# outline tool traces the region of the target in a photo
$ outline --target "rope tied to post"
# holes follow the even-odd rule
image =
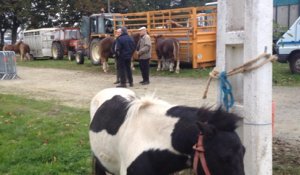
[[[255,58],[245,63],[241,66],[237,67],[226,73],[225,71],[220,73],[217,69],[216,66],[209,74],[209,78],[207,82],[205,90],[202,98],[205,99],[207,98],[207,95],[210,84],[213,78],[214,79],[218,79],[222,82],[220,82],[221,95],[223,92],[223,102],[227,110],[233,105],[234,101],[233,96],[231,90],[232,89],[227,77],[240,73],[242,73],[249,72],[262,66],[270,62],[273,62],[277,60],[277,56],[265,53],[262,53]],[[261,59],[265,59],[259,63],[257,62],[261,60]]]

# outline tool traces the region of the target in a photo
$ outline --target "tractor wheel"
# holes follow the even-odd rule
[[[97,39],[93,39],[90,45],[90,58],[93,65],[99,65],[100,63],[100,39],[96,38]]]
[[[77,52],[75,56],[76,63],[79,64],[84,64],[84,56],[82,52]]]
[[[57,42],[56,42],[52,44],[52,46],[51,50],[53,59],[57,60],[58,59],[63,59],[64,53],[64,52],[63,48],[61,44]]]
[[[296,74],[300,74],[300,51],[299,53],[295,53],[291,58],[289,61],[289,63],[290,69],[293,74],[296,73]]]
[[[69,61],[73,61],[75,58],[74,52],[72,51],[68,51],[68,59]]]

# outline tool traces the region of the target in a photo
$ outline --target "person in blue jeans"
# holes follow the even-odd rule
[[[126,76],[129,83],[129,86],[132,87],[133,85],[133,80],[131,66],[131,59],[135,50],[135,44],[133,40],[128,34],[127,29],[126,27],[122,27],[121,30],[121,35],[117,38],[116,43],[116,55],[118,59],[117,63],[118,65],[118,69],[120,77],[120,84],[116,86],[119,87],[126,87]]]

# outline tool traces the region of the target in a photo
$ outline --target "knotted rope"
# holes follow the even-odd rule
[[[225,103],[226,109],[228,109],[233,105],[234,101],[233,96],[231,90],[231,86],[227,79],[227,77],[240,73],[242,73],[249,72],[262,66],[267,63],[276,61],[277,60],[277,56],[265,53],[261,54],[255,58],[247,62],[241,66],[237,67],[226,73],[225,71],[221,73],[220,74],[218,70],[217,72],[216,66],[209,74],[209,78],[202,98],[205,99],[207,98],[207,95],[210,84],[213,78],[218,79],[220,79],[220,88],[223,93],[224,93],[223,100],[224,105]],[[257,62],[263,58],[267,58],[262,61],[263,62],[257,63]]]

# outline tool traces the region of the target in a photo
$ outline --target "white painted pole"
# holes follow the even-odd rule
[[[238,132],[246,148],[246,154],[244,159],[245,171],[246,175],[272,175],[272,123],[272,65],[269,63],[262,67],[245,74],[235,75],[229,78],[233,87],[233,92],[236,102],[232,110],[240,114],[244,117],[243,123]],[[222,0],[218,2],[218,22],[217,45],[217,66],[220,71],[224,70],[228,71],[235,67],[239,66],[262,53],[267,46],[267,53],[272,53],[272,24],[273,0]]]

